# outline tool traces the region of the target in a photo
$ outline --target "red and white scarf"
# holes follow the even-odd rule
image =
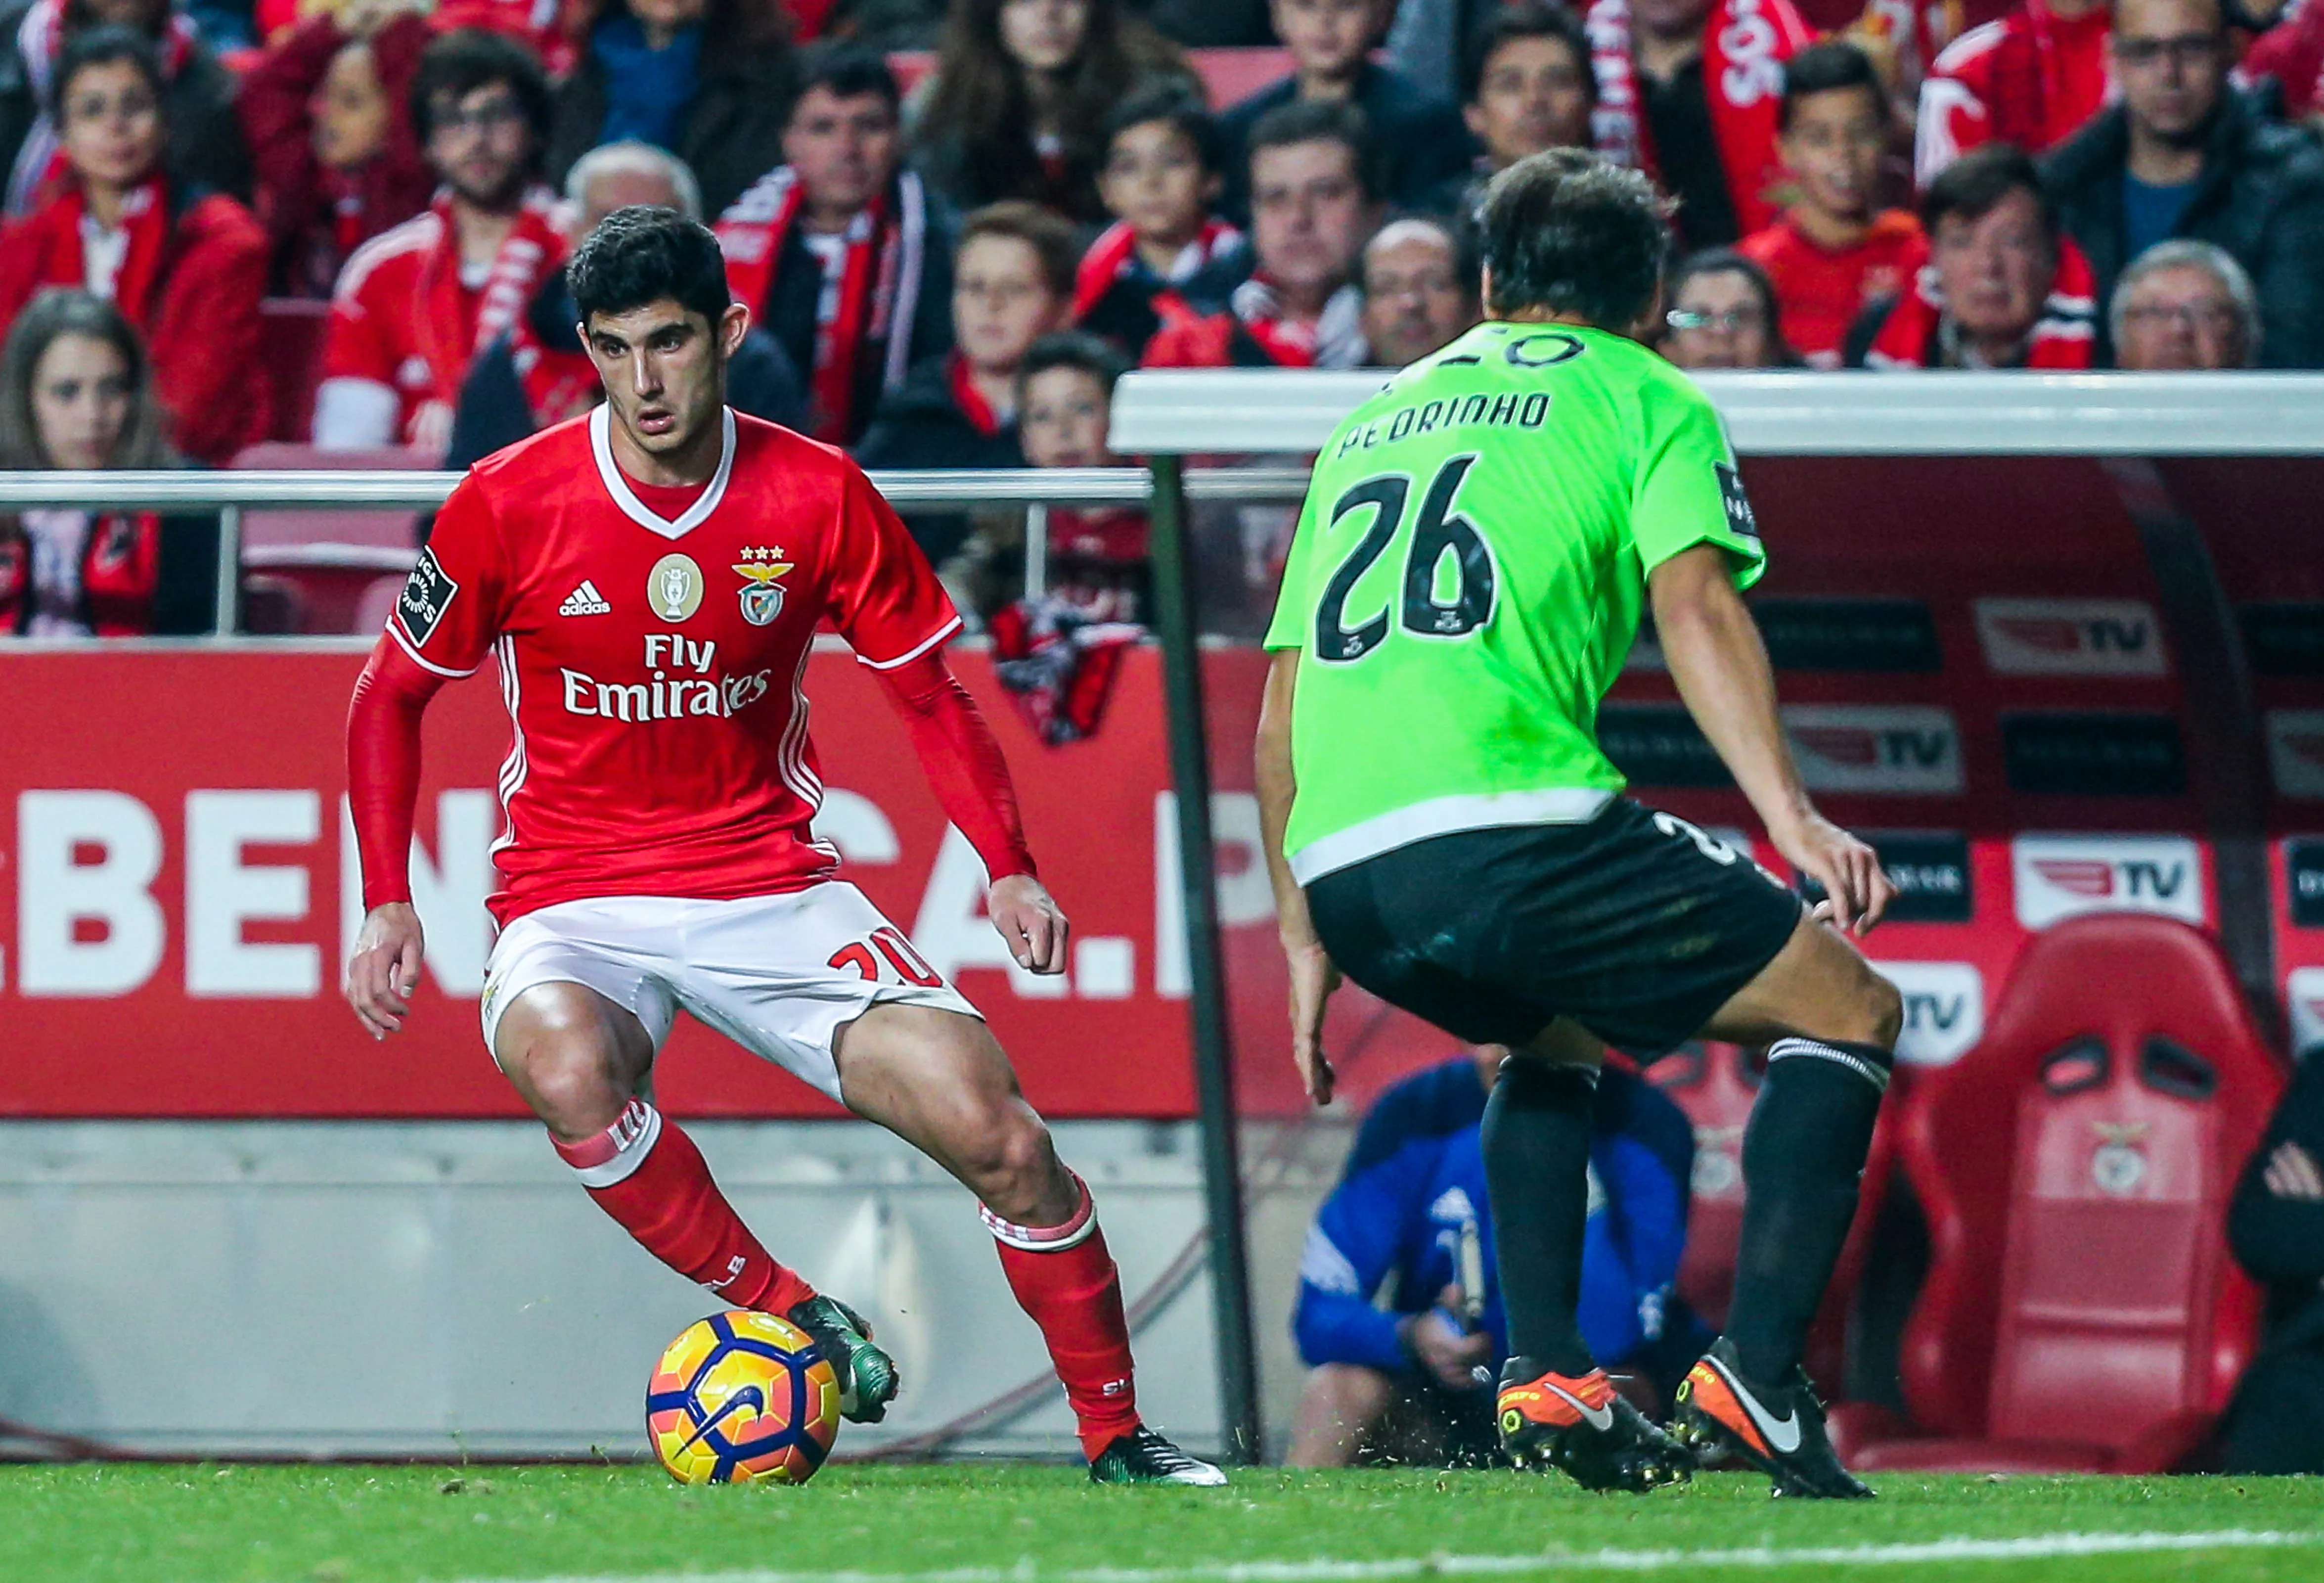
[[[1287,367],[1351,368],[1361,366],[1368,355],[1361,328],[1361,292],[1352,282],[1336,291],[1313,322],[1284,318],[1277,291],[1262,273],[1255,273],[1230,294],[1230,308],[1245,330],[1277,365]]]
[[[870,344],[885,342],[881,391],[899,389],[908,370],[911,339],[925,270],[927,221],[926,192],[917,173],[907,171],[852,220],[843,237],[844,251],[836,284],[826,280],[819,297],[810,391],[810,433],[832,444],[845,444],[850,440],[859,366]],[[756,313],[762,311],[789,233],[806,199],[805,187],[787,164],[766,174],[724,213],[715,228],[726,261],[731,292]]]
[[[1785,60],[1813,41],[1814,33],[1788,0],[1718,0],[1703,26],[1702,75],[1720,161],[1742,235],[1751,235],[1773,221],[1777,209],[1768,195],[1782,169],[1775,147]],[[1631,17],[1628,0],[1595,0],[1585,20],[1600,98],[1591,121],[1598,149],[1610,158],[1660,177],[1634,61]]]
[[[2061,238],[2058,265],[2039,318],[2030,330],[2022,367],[2030,369],[2078,370],[2091,367],[2095,341],[2095,279],[2086,257],[2071,241]],[[1932,367],[1943,365],[1944,305],[1934,266],[1930,264],[1916,273],[1911,286],[1891,310],[1865,355],[1867,367],[1893,371]]]
[[[980,435],[990,438],[999,435],[1008,420],[991,404],[975,385],[969,363],[964,354],[956,349],[947,356],[945,371],[950,393],[955,406]]]
[[[48,113],[55,63],[64,43],[66,0],[38,0],[25,14],[15,41],[35,105],[42,106],[28,129],[8,176],[5,213],[14,218],[32,212],[61,181],[67,171],[56,127]],[[159,45],[164,81],[174,81],[189,57],[198,37],[195,26],[186,15],[173,12],[166,17]]]
[[[1073,317],[1077,321],[1084,317],[1119,280],[1138,275],[1143,266],[1133,231],[1127,222],[1118,221],[1100,234],[1085,254],[1077,270]],[[1243,234],[1222,220],[1205,219],[1196,237],[1185,245],[1159,280],[1164,290],[1194,277],[1228,250],[1240,244]]]
[[[168,270],[173,251],[168,199],[163,182],[156,177],[124,196],[119,227],[128,242],[114,277],[111,296],[131,324],[143,333],[148,329],[155,289]],[[54,241],[42,263],[41,284],[81,289],[88,287],[87,236],[95,223],[89,215],[84,192],[74,183],[51,199],[46,227]]]
[[[417,308],[420,346],[431,375],[430,399],[456,407],[466,372],[475,356],[521,319],[547,271],[562,263],[566,241],[556,221],[554,195],[544,186],[527,191],[512,227],[495,255],[482,287],[475,292],[474,325],[466,323],[470,294],[460,280],[461,249],[449,192],[439,191],[430,208],[438,224],[438,243],[422,265]]]

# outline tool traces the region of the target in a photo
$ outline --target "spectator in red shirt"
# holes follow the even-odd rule
[[[1779,302],[1781,337],[1812,367],[1839,368],[1846,333],[1872,300],[1895,296],[1925,260],[1927,245],[1918,219],[1907,211],[1876,209],[1880,169],[1890,131],[1890,100],[1871,59],[1852,43],[1828,42],[1812,45],[1786,63],[1779,145],[1792,181],[1792,200],[1775,224],[1745,239],[1738,250],[1765,269]]]
[[[1483,150],[1471,167],[1441,183],[1425,207],[1466,224],[1490,177],[1527,155],[1557,146],[1592,146],[1591,117],[1600,99],[1588,37],[1575,14],[1558,5],[1517,0],[1492,10],[1477,27],[1462,56],[1462,118]]]
[[[1163,324],[1216,311],[1250,267],[1243,235],[1214,213],[1222,192],[1221,144],[1216,125],[1199,101],[1175,86],[1141,94],[1123,106],[1110,124],[1108,160],[1100,180],[1101,192],[1116,222],[1099,235],[1083,258],[1076,279],[1073,318],[1077,325],[1138,356]]]
[[[150,347],[171,438],[181,452],[198,460],[220,464],[264,434],[268,417],[264,382],[250,376],[258,355],[266,249],[264,234],[248,210],[231,198],[171,182],[162,174],[165,80],[152,43],[129,29],[106,27],[74,33],[57,60],[54,110],[69,173],[62,190],[35,212],[0,229],[0,322],[10,322],[42,289],[77,286],[115,303]]]
[[[1042,203],[1078,223],[1101,226],[1109,218],[1096,186],[1106,156],[1106,124],[1116,107],[1142,88],[1174,80],[1200,92],[1183,53],[1117,0],[954,0],[933,78],[919,98],[912,133],[914,162],[940,193],[964,210],[1011,197]]]
[[[201,40],[191,19],[172,11],[171,0],[22,0],[0,6],[0,178],[5,181],[5,213],[11,218],[29,214],[66,178],[53,109],[60,51],[73,34],[96,26],[127,26],[154,44],[163,77],[168,169],[180,181],[242,198],[248,194],[251,167],[234,109],[235,79]]]
[[[2093,277],[2087,259],[2064,233],[2031,158],[2012,144],[1988,143],[1947,167],[1928,190],[1922,205],[1922,221],[1930,239],[1931,262],[1893,299],[1874,303],[1849,333],[1849,366],[1895,370],[1937,367],[2070,370],[2092,366],[2096,344]]]
[[[414,134],[408,108],[410,88],[431,34],[420,0],[358,0],[337,13],[318,14],[273,42],[244,79],[237,106],[257,173],[256,207],[273,249],[270,279],[276,291],[300,297],[327,297],[347,257],[358,245],[426,209],[436,181]]]
[[[1693,255],[1672,273],[1665,292],[1670,305],[1657,348],[1674,365],[1692,370],[1795,366],[1799,360],[1780,334],[1778,304],[1774,285],[1757,263],[1735,249],[1718,248]]]
[[[154,514],[46,508],[0,515],[0,633],[33,636],[183,634],[210,631],[213,625],[217,536],[216,517],[161,517]],[[182,465],[164,439],[162,416],[138,335],[115,306],[79,290],[47,291],[17,319],[0,352],[0,470],[166,469]]]
[[[903,168],[899,85],[884,57],[854,45],[823,43],[801,52],[802,88],[782,134],[782,163],[762,176],[716,222],[731,288],[812,386],[808,433],[829,443],[848,447],[862,439],[882,396],[899,391],[913,367],[951,347],[951,238],[947,222],[918,173]]]
[[[438,39],[424,52],[411,88],[411,114],[430,165],[446,186],[428,210],[366,243],[349,258],[335,292],[314,421],[314,443],[327,449],[373,449],[401,443],[441,456],[462,384],[473,358],[508,329],[564,255],[565,240],[555,220],[553,195],[536,180],[549,112],[549,89],[537,60],[525,46],[498,32],[465,29]]]
[[[1378,225],[1379,204],[1360,114],[1342,102],[1311,99],[1285,105],[1262,118],[1252,132],[1249,153],[1254,271],[1231,294],[1225,311],[1167,325],[1148,343],[1146,366],[1355,367],[1367,360],[1361,328],[1361,292],[1354,279],[1364,242]]]
[[[1680,204],[1673,224],[1688,249],[1727,245],[1772,222],[1775,212],[1772,194],[1781,174],[1775,143],[1784,63],[1814,37],[1789,0],[1596,0],[1586,16],[1600,97],[1594,122],[1600,150],[1617,161],[1646,170]]]
[[[1951,162],[1987,142],[2006,143],[2037,154],[2063,142],[2098,114],[2108,94],[2109,0],[2025,0],[2022,9],[1965,32],[1940,52],[1922,85],[1916,129],[1915,175],[1923,191]]]

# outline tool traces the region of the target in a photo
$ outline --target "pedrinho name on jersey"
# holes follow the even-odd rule
[[[1361,448],[1366,449],[1443,429],[1480,426],[1538,429],[1545,423],[1552,398],[1546,392],[1506,393],[1489,395],[1481,393],[1400,407],[1389,415],[1348,431],[1333,453],[1334,460]]]

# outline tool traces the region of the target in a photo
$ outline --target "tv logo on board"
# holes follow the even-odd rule
[[[1971,964],[1950,962],[1874,961],[1873,968],[1897,986],[1903,1000],[1904,1016],[1896,1052],[1902,1060],[1923,1065],[1943,1065],[1955,1061],[1984,1036],[1985,996],[1981,973]]]
[[[2266,712],[2265,729],[2272,773],[2276,792],[2285,798],[2324,799],[2324,710],[2276,709]]]
[[[2287,998],[2291,1011],[2295,1055],[2324,1046],[2324,967],[2310,967],[2292,970],[2287,978]]]
[[[1964,787],[1960,735],[1950,709],[1932,706],[1797,705],[1781,711],[1807,785],[1813,790],[1911,794],[1958,794]]]
[[[2013,875],[2016,917],[2023,926],[2039,930],[2069,917],[2098,912],[2133,912],[2160,914],[2200,925],[2208,920],[2198,849],[2194,840],[2178,837],[2024,836],[2012,842]]]
[[[2163,676],[2168,668],[2155,613],[2144,601],[2089,598],[2048,599],[1987,597],[1974,601],[1977,629],[1987,665],[1996,673],[2008,675],[2073,675]]]

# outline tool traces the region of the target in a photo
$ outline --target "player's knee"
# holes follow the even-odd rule
[[[1893,1051],[1902,1031],[1904,1010],[1902,994],[1893,982],[1872,970],[1868,963],[1864,967],[1856,991],[1854,1014],[1859,1029],[1849,1036],[1856,1041],[1876,1045]]]
[[[579,1142],[611,1126],[632,1095],[630,1086],[622,1082],[606,1051],[596,1041],[568,1037],[544,1031],[527,1039],[512,1054],[512,1073],[538,1116],[564,1142]]]
[[[1026,1224],[1044,1223],[1043,1210],[1057,1211],[1058,1185],[1064,1176],[1048,1132],[1038,1117],[1021,1106],[999,1107],[982,1117],[962,1154],[962,1166],[982,1200],[999,1215]],[[1072,1206],[1065,1205],[1062,1213],[1071,1215]]]

